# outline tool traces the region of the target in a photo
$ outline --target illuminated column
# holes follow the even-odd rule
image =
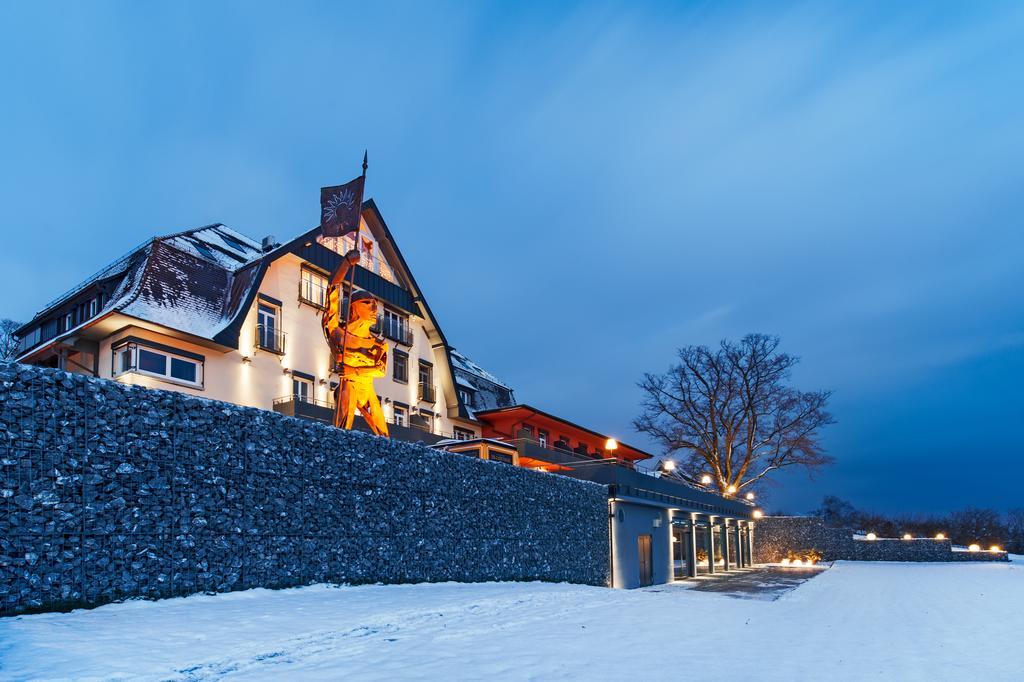
[[[743,521],[738,519],[736,522],[735,533],[736,560],[737,569],[746,566],[745,554],[742,542],[742,527]]]
[[[748,524],[747,541],[747,549],[749,553],[749,561],[748,565],[753,566],[754,548],[754,523]]]
[[[715,574],[715,565],[714,556],[715,552],[714,525],[714,516],[708,516],[707,537],[707,558],[709,574]]]
[[[726,517],[722,519],[721,534],[722,551],[723,561],[723,570],[728,572],[729,568],[730,557],[729,544],[729,521]]]
[[[692,578],[697,576],[697,539],[696,516],[691,513],[687,539],[687,575]]]

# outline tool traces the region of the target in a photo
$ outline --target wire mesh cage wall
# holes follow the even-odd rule
[[[33,367],[0,363],[0,614],[94,605],[129,597],[153,598],[260,587],[286,587],[314,583],[537,579],[606,584],[608,562],[605,488],[593,484],[451,455],[417,445],[372,437],[270,412]]]

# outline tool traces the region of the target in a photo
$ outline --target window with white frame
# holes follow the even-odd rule
[[[474,433],[475,432],[457,427],[454,427],[454,435],[456,440],[470,440],[476,437]]]
[[[400,426],[407,426],[407,408],[396,405],[393,407],[394,413],[394,424]]]
[[[327,303],[326,297],[328,285],[328,281],[326,276],[309,268],[303,267],[301,272],[300,287],[300,299],[303,301],[319,307],[326,307]]]
[[[89,318],[93,317],[97,314],[98,310],[98,298],[91,298],[88,303],[88,314]]]
[[[152,377],[167,381],[201,388],[203,384],[204,359],[200,356],[161,346],[157,344],[151,345],[132,341],[115,346],[113,350],[114,377],[129,373],[135,373]]]
[[[408,316],[393,310],[389,308],[385,308],[380,323],[381,331],[385,337],[407,346],[412,345],[412,334],[410,329]]]

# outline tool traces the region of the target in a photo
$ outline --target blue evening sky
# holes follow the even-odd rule
[[[936,511],[968,505],[1024,506],[1024,230],[1024,7],[1017,3],[481,3],[34,3],[0,1],[0,231],[0,316],[26,320],[45,302],[149,236],[218,221],[251,235],[287,238],[317,223],[319,188],[356,175],[363,148],[370,149],[369,195],[377,200],[452,344],[513,385],[519,399],[644,446],[631,430],[642,372],[666,369],[677,346],[759,331],[782,335],[784,348],[804,359],[795,378],[802,388],[832,388],[837,423],[826,435],[837,464],[811,480],[794,474],[769,491],[768,507],[805,512],[829,492],[878,511]]]

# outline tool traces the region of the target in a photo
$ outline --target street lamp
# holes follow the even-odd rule
[[[605,449],[613,458],[615,455],[615,451],[618,449],[619,445],[614,438],[608,438],[605,443]]]

